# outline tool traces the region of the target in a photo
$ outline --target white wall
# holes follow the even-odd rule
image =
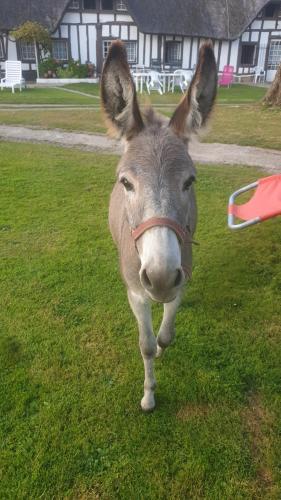
[[[8,42],[8,52],[7,56],[9,60],[17,60],[17,53],[16,42],[9,37]]]
[[[86,63],[88,59],[87,50],[87,38],[86,25],[80,25],[79,27],[79,31],[80,49],[80,59],[82,64],[84,64]]]
[[[79,58],[78,43],[78,38],[77,27],[76,25],[72,25],[70,28],[70,38],[71,50],[72,58],[76,60],[80,59]]]
[[[89,56],[91,63],[95,64],[96,66],[96,27],[94,26],[90,26],[88,27],[89,39]]]

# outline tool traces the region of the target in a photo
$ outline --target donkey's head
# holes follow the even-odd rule
[[[211,43],[206,43],[201,47],[197,69],[188,91],[176,109],[170,121],[159,117],[151,109],[141,114],[137,100],[135,88],[127,61],[126,51],[121,41],[116,41],[111,46],[104,66],[101,85],[101,96],[106,117],[112,127],[126,142],[125,152],[118,167],[118,180],[123,186],[127,219],[135,240],[141,263],[140,280],[142,285],[151,298],[165,303],[173,300],[185,281],[185,271],[182,265],[182,251],[181,247],[184,243],[186,227],[193,234],[196,222],[196,211],[193,185],[196,175],[195,167],[188,153],[188,139],[193,132],[197,132],[206,122],[214,103],[217,86],[217,69]]]

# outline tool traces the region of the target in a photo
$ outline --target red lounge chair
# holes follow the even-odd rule
[[[230,229],[241,229],[258,223],[276,216],[281,215],[281,174],[263,178],[254,183],[240,189],[231,195],[229,202],[228,213],[228,225]],[[240,205],[235,205],[235,199],[241,194],[252,189],[256,189],[252,197],[247,203]],[[235,217],[241,219],[246,222],[235,224]]]
[[[228,86],[228,87],[233,83],[234,79],[234,67],[229,65],[224,66],[224,67],[222,75],[219,78],[218,85],[221,86]]]

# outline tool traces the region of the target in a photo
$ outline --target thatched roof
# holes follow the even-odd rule
[[[235,39],[244,31],[262,9],[268,2],[268,0],[126,0],[127,6],[130,13],[141,31],[145,33],[178,35],[195,36],[205,37],[219,39]]]
[[[70,0],[0,0],[0,30],[11,30],[17,27],[24,22],[28,20],[37,21],[47,28],[52,32],[55,30]]]
[[[269,0],[126,0],[128,10],[141,31],[145,33],[196,36],[220,39],[236,39],[254,19],[262,8],[267,4]],[[70,0],[0,0],[0,30],[10,30],[18,26],[28,19],[40,22],[52,32],[55,31]]]

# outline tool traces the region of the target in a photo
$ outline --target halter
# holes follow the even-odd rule
[[[191,237],[190,231],[188,226],[185,228],[172,219],[164,217],[153,217],[142,223],[134,229],[130,231],[135,242],[149,229],[155,227],[166,227],[174,231],[181,245],[183,245],[185,241],[191,244],[194,242]],[[182,266],[183,272],[184,270],[185,275],[191,278],[191,269],[186,267]],[[188,235],[189,239],[187,240]]]
[[[167,227],[173,230],[177,236],[181,244],[183,244],[188,234],[188,230],[184,228],[175,221],[169,218],[163,217],[153,217],[142,223],[134,229],[132,229],[131,233],[133,238],[135,242],[149,229],[155,227],[160,227],[158,226]]]

